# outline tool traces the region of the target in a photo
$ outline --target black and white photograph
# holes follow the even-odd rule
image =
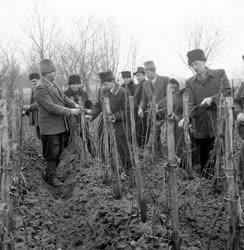
[[[244,250],[244,21],[244,0],[151,0],[0,0],[0,250],[212,250]]]

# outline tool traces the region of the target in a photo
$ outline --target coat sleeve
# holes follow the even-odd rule
[[[223,88],[219,90],[222,91],[222,92],[224,96],[230,96],[231,94],[231,89],[229,81],[224,70],[220,70],[220,75],[221,73],[220,80],[221,88]],[[213,103],[217,105],[218,105],[219,100],[219,96],[214,96],[212,100]]]
[[[120,122],[129,117],[129,93],[130,95],[129,91],[126,90],[124,94],[123,95],[122,105],[121,106],[121,110],[117,112],[114,114],[115,116],[116,121]]]
[[[36,89],[35,94],[35,96],[38,106],[41,106],[50,113],[53,114],[63,116],[67,116],[71,115],[71,110],[68,108],[55,104],[49,94],[46,88],[42,86],[38,86]]]
[[[190,118],[196,117],[202,115],[202,114],[206,109],[207,106],[205,105],[196,105],[194,100],[194,96],[192,88],[188,82],[186,83],[186,87],[185,91],[187,91],[189,96],[188,102],[189,114]]]
[[[75,104],[76,106],[75,102],[74,102],[65,95],[63,95],[65,104],[66,107],[71,108],[75,108]]]
[[[36,103],[32,103],[30,106],[30,110],[31,112],[36,111],[38,111],[38,104]]]

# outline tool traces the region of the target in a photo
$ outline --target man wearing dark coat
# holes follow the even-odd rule
[[[161,106],[161,105],[164,101],[164,99],[166,96],[167,90],[167,86],[169,82],[169,77],[161,76],[159,76],[156,72],[156,67],[153,61],[148,61],[144,63],[144,67],[146,76],[149,79],[143,84],[142,91],[142,97],[140,105],[139,104],[138,114],[140,117],[144,117],[144,112],[149,110],[151,104],[154,96],[156,97],[156,110],[160,110]],[[156,148],[157,152],[161,153],[161,144],[160,137],[161,131],[160,126],[161,128],[161,124],[159,121],[156,126]],[[157,120],[160,120],[160,113],[158,113],[157,118]]]
[[[47,166],[45,180],[51,185],[55,187],[61,186],[63,184],[58,179],[56,175],[56,171],[60,158],[60,156],[63,150],[68,144],[69,134],[69,130],[67,124],[67,118],[71,115],[79,115],[80,113],[79,105],[76,104],[63,94],[61,90],[55,82],[55,73],[56,69],[52,61],[48,59],[43,59],[40,63],[41,80],[36,87],[35,93],[35,97],[38,105],[39,116],[38,117],[39,121],[40,131],[43,148],[43,156],[47,162]]]
[[[65,95],[74,101],[78,104],[82,106],[86,109],[92,109],[93,105],[93,103],[89,100],[87,92],[83,89],[85,84],[81,83],[81,79],[79,75],[70,75],[68,81],[69,88],[65,91],[64,92]],[[94,147],[92,144],[90,136],[89,127],[89,125],[86,121],[85,125],[86,137],[87,144],[87,148],[91,155],[94,156]],[[82,103],[79,103],[79,97],[82,101]],[[82,133],[81,136],[82,138]]]
[[[115,132],[115,137],[118,151],[121,163],[123,168],[129,176],[130,175],[131,167],[131,163],[129,147],[128,139],[129,133],[126,129],[127,127],[127,121],[129,108],[128,103],[129,91],[118,85],[115,81],[115,77],[111,71],[100,72],[99,76],[101,81],[101,86],[98,93],[98,97],[97,101],[94,105],[91,115],[93,120],[102,112],[103,98],[108,96],[110,104],[111,116],[113,119],[113,125]],[[102,140],[103,122],[102,120],[99,124],[98,131],[99,135],[99,139]]]
[[[201,49],[195,49],[187,53],[188,61],[188,65],[193,69],[196,74],[192,77],[186,82],[186,88],[189,93],[189,107],[190,117],[192,121],[194,137],[199,148],[201,170],[202,174],[210,156],[210,152],[213,148],[216,134],[217,114],[217,110],[219,98],[221,91],[225,97],[231,94],[231,90],[230,85],[224,70],[223,69],[215,70],[210,69],[206,67],[206,62],[207,60],[204,53]]]
[[[123,71],[121,72],[123,83],[121,86],[124,88],[129,90],[130,96],[134,96],[136,88],[136,86],[134,82],[131,78],[132,78],[131,73],[130,71]]]
[[[136,76],[138,83],[134,96],[135,113],[136,125],[136,134],[137,142],[139,147],[143,147],[144,146],[146,142],[147,122],[146,116],[142,117],[141,118],[138,114],[138,110],[142,97],[142,92],[143,84],[144,84],[146,80],[145,76],[145,72],[143,67],[138,67],[136,72],[133,74]]]

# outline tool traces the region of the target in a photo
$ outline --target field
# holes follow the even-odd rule
[[[166,147],[162,157],[152,164],[146,161],[141,165],[147,201],[148,219],[146,223],[142,223],[137,205],[135,187],[130,188],[128,180],[123,181],[123,198],[119,200],[115,199],[112,185],[108,186],[103,183],[103,167],[93,159],[88,167],[81,168],[79,162],[71,162],[64,171],[71,173],[65,181],[66,185],[61,189],[55,189],[47,185],[42,179],[42,174],[45,168],[44,162],[38,154],[36,139],[30,137],[23,147],[23,155],[24,173],[27,183],[26,188],[21,188],[20,195],[14,192],[13,197],[15,213],[15,228],[13,235],[15,249],[82,249],[86,250],[105,249],[134,249],[139,250],[162,249],[170,249],[171,222],[170,205],[166,160]],[[196,176],[193,180],[186,180],[184,170],[178,168],[177,172],[181,243],[181,249],[195,250],[200,249],[211,249],[216,250],[227,249],[229,236],[228,235],[228,203],[225,187],[220,194],[215,194],[213,190],[213,184],[211,180]],[[236,137],[235,144],[235,154],[237,158],[240,141]],[[244,244],[242,240],[240,249],[244,249]],[[240,238],[243,239],[243,231]]]

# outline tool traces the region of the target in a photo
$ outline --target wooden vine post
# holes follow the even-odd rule
[[[109,139],[108,126],[108,122],[105,104],[104,100],[103,103],[103,107],[102,105],[103,113],[102,111],[103,119],[103,141],[101,147],[103,147],[104,150],[103,151],[105,164],[104,177],[103,177],[105,185],[110,183],[110,171],[111,165],[109,149]]]
[[[151,117],[151,121],[149,121],[150,127],[151,125],[150,140],[150,146],[152,147],[152,151],[151,153],[153,162],[155,160],[156,154],[157,141],[156,134],[156,96],[154,95],[151,103],[151,107],[150,110],[151,116],[148,117]]]
[[[187,90],[185,90],[183,94],[183,110],[184,126],[184,134],[186,153],[186,169],[188,177],[188,178],[192,178],[193,177],[192,162],[192,158],[191,141],[189,131],[189,122],[190,124],[189,117],[189,109],[188,105],[189,99],[189,94]]]
[[[178,250],[180,249],[180,244],[179,223],[179,206],[178,202],[177,185],[177,178],[176,173],[177,167],[177,163],[175,151],[174,129],[173,105],[173,92],[170,83],[167,87],[167,117],[168,115],[167,124],[167,137],[168,155],[169,177],[170,178],[169,183],[172,210],[172,235],[173,249]]]
[[[87,145],[87,136],[86,131],[85,127],[86,129],[85,118],[85,112],[82,111],[81,116],[81,125],[82,137],[83,141],[84,153],[86,161],[87,161],[88,150]],[[84,104],[82,98],[83,97],[79,97],[79,104],[84,111]]]
[[[0,245],[3,250],[8,250],[10,246],[10,236],[12,221],[12,209],[10,197],[10,173],[11,169],[10,164],[10,151],[9,140],[8,123],[7,100],[3,99],[0,99],[0,133],[1,163],[1,168],[2,172],[1,179],[1,193],[0,216]]]
[[[132,143],[132,161],[134,164],[135,179],[137,190],[137,194],[138,204],[140,208],[141,212],[141,216],[142,222],[146,222],[147,218],[147,213],[146,201],[144,193],[143,183],[139,161],[137,146],[136,139],[135,119],[134,110],[134,101],[133,96],[130,96],[129,98],[130,112],[130,116]]]
[[[112,155],[114,172],[115,180],[115,194],[117,199],[120,199],[122,196],[122,188],[120,174],[119,162],[119,158],[117,150],[117,145],[115,137],[115,131],[114,133],[113,123],[108,119],[111,114],[109,99],[110,98],[104,97],[104,103],[106,115],[106,119],[108,120],[107,125],[108,123],[108,130],[110,145],[110,147]]]
[[[217,135],[215,140],[214,149],[214,150],[216,153],[215,169],[214,174],[214,190],[215,192],[219,192],[221,191],[220,186],[220,171],[222,159],[222,155],[224,148],[224,133],[225,111],[225,100],[223,94],[221,93],[220,95],[218,109],[217,131]]]
[[[229,243],[229,250],[235,250],[239,249],[239,244],[238,221],[241,211],[237,209],[241,209],[238,205],[239,198],[237,180],[237,175],[233,160],[234,159],[233,154],[233,112],[232,108],[233,104],[233,97],[225,97],[226,112],[225,121],[225,170],[227,179],[228,187],[229,214],[230,218],[229,235],[230,236]]]

